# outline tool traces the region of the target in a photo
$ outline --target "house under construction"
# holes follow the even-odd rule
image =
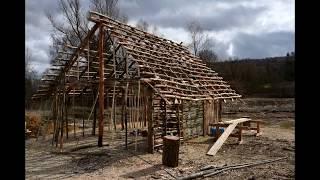
[[[51,118],[54,122],[54,138],[57,142],[58,137],[68,136],[69,125],[74,123],[70,118],[77,118],[76,111],[82,114],[83,121],[92,125],[93,135],[98,127],[98,145],[102,147],[104,128],[109,127],[115,131],[124,130],[126,137],[129,131],[135,129],[145,129],[147,133],[147,138],[148,151],[152,153],[157,148],[162,146],[162,136],[171,135],[179,136],[181,141],[208,134],[208,124],[220,121],[221,115],[221,101],[233,100],[241,97],[214,71],[209,68],[197,57],[191,54],[187,48],[182,45],[140,30],[112,19],[104,15],[94,12],[89,12],[89,20],[95,23],[78,47],[67,46],[59,54],[49,71],[43,76],[42,81],[37,93],[33,95],[33,100],[50,102]],[[74,107],[87,107],[88,113],[80,108],[78,110]]]

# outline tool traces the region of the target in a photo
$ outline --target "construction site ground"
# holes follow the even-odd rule
[[[220,179],[295,179],[295,142],[294,133],[295,125],[294,121],[295,117],[294,112],[294,99],[245,98],[243,103],[238,103],[231,105],[225,103],[222,116],[223,119],[233,119],[245,116],[249,116],[252,119],[264,121],[261,128],[261,136],[256,137],[254,132],[244,131],[243,136],[243,143],[239,145],[237,139],[230,136],[215,156],[211,156],[205,155],[214,142],[212,137],[208,136],[204,137],[199,137],[185,142],[180,146],[179,157],[179,166],[175,168],[166,167],[162,165],[162,156],[161,151],[157,151],[153,154],[146,153],[146,138],[139,136],[136,140],[134,135],[130,134],[128,138],[129,142],[128,149],[125,149],[124,138],[124,132],[112,133],[105,132],[104,137],[104,147],[97,147],[97,136],[90,136],[90,129],[87,129],[86,136],[83,138],[80,131],[75,139],[70,132],[69,139],[64,142],[62,153],[59,147],[51,146],[51,135],[45,138],[39,137],[37,140],[34,138],[27,139],[25,145],[26,157],[26,179],[172,179],[192,173],[198,172],[201,167],[208,165],[214,165],[219,166],[259,161],[267,159],[275,159],[279,157],[287,157],[287,159],[268,164],[251,167],[235,170],[227,171],[209,178]]]

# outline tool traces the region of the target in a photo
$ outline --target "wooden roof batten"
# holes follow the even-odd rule
[[[61,79],[71,68],[77,60],[77,55],[82,51],[88,51],[85,46],[98,27],[102,26],[109,32],[109,36],[113,38],[113,41],[120,46],[127,56],[139,69],[140,74],[139,79],[146,85],[150,87],[162,98],[168,103],[173,102],[177,99],[195,101],[214,100],[239,99],[242,95],[237,94],[217,73],[208,67],[200,58],[195,56],[189,51],[187,47],[169,40],[162,38],[115,20],[105,15],[93,11],[89,11],[88,19],[95,24],[77,49],[73,47],[75,50],[69,59],[57,74],[50,74],[49,76],[54,78],[55,82],[59,83]],[[53,84],[48,90],[48,94],[52,93]],[[99,63],[95,61],[95,66]],[[43,94],[43,91],[39,91],[39,93]],[[93,49],[89,52],[95,52]]]

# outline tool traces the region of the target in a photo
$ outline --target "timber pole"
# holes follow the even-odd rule
[[[96,124],[96,112],[97,106],[96,101],[92,102],[94,103],[94,111],[93,118],[92,131],[92,135],[95,136]],[[93,95],[95,98],[97,94],[95,90],[93,91]]]
[[[100,24],[99,41],[99,81],[99,129],[98,142],[98,146],[101,147],[102,147],[103,137],[103,133],[104,121],[103,123],[104,117],[104,66],[103,49],[104,44],[103,43],[104,37],[104,33],[102,24]]]

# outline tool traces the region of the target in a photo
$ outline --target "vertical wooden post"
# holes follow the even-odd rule
[[[133,128],[132,115],[132,108],[133,110],[132,101],[132,97],[133,96],[129,96],[129,106],[127,106],[131,108],[129,110],[130,114],[129,112],[130,115],[129,118],[130,116],[129,123],[130,121],[129,125],[131,126],[128,127]],[[130,88],[131,95],[132,95],[132,89]]]
[[[98,146],[101,147],[102,147],[103,136],[104,118],[104,60],[103,56],[104,46],[104,32],[102,24],[100,24],[99,41],[99,81],[99,129]]]
[[[90,40],[88,40],[88,44],[87,59],[87,66],[88,64],[87,69],[88,73],[87,76],[88,76],[87,80],[89,81],[90,69],[90,59],[89,61],[90,53]]]
[[[56,143],[55,146],[58,147],[58,141],[60,130],[60,121],[59,123],[60,117],[60,110],[59,106],[60,100],[59,101],[60,97],[59,98],[60,94],[59,92],[57,95],[57,102],[56,104],[57,114],[56,118],[57,124],[55,138]]]
[[[219,107],[218,110],[219,111],[218,114],[218,122],[221,122],[222,106],[222,101],[218,101],[219,105],[217,106]]]
[[[54,125],[52,141],[52,147],[53,145],[55,140],[55,136],[57,127],[57,115],[56,111],[58,110],[56,108],[57,104],[56,106],[57,100],[57,96],[56,92],[53,98],[53,103],[54,101],[52,109],[53,113],[52,111],[54,122],[53,126]]]
[[[148,129],[148,151],[149,153],[153,153],[154,151],[154,139],[153,124],[152,105],[153,100],[152,99],[152,90],[148,88],[147,93],[148,100],[147,101],[147,109],[148,109],[147,113]]]
[[[124,113],[125,123],[125,147],[127,150],[127,143],[128,145],[127,136],[128,132],[126,131],[128,131],[127,126],[128,122],[127,118],[128,114],[127,111],[128,113],[127,108],[127,103],[128,95],[127,97],[128,92],[128,88],[129,84],[127,81],[125,92],[125,96],[124,100],[125,98],[124,105],[124,111],[125,115]]]
[[[84,133],[85,129],[84,131],[85,127],[84,118],[85,114],[85,110],[83,109],[82,112],[82,135],[84,138]],[[81,104],[82,108],[85,108],[84,107],[83,98],[85,97],[81,97]],[[84,94],[80,95],[83,96],[83,95]]]
[[[114,81],[113,93],[112,106],[112,113],[111,114],[113,121],[114,130],[116,130],[116,120],[115,119],[116,115],[115,112],[116,114],[115,109],[115,97],[116,93],[115,95],[116,85],[116,81]]]
[[[138,82],[138,92],[137,103],[137,107],[138,109],[137,112],[138,110],[137,115],[137,119],[138,123],[140,126],[141,128],[140,114],[140,79]]]
[[[94,102],[94,111],[93,118],[92,131],[92,135],[95,136],[96,124],[96,114],[97,104],[95,100],[97,100],[95,98],[97,94],[95,90],[93,90]]]
[[[183,111],[183,100],[181,100],[180,104],[181,102],[180,106],[181,104],[181,115],[180,120],[181,118],[181,123],[182,127],[180,129],[180,135],[181,133],[184,141],[185,139],[184,137],[185,133],[184,135],[185,130],[184,132],[185,128],[183,125],[183,120],[184,122],[183,115],[184,117],[183,113],[184,109]],[[181,141],[180,142],[181,144]]]
[[[56,100],[55,107],[55,113],[56,113],[55,117],[56,127],[55,125],[54,139],[56,144],[54,145],[57,147],[58,140],[59,130],[59,111],[58,106],[59,108],[58,104],[59,100],[59,93],[56,93],[56,97],[54,98],[56,98],[55,102]]]
[[[241,144],[242,144],[242,131],[243,123],[240,123],[239,126],[238,139],[238,143]]]
[[[68,123],[68,111],[69,97],[67,96],[66,106],[65,107],[65,111],[66,125],[66,137],[68,140],[68,130],[69,132]]]
[[[136,96],[134,90],[132,90],[132,94],[133,92],[132,96],[132,100],[133,114],[133,118],[134,128],[136,128],[137,127],[136,122]]]
[[[177,126],[178,130],[177,128],[179,139],[181,138],[181,131],[180,127],[181,129],[180,125],[181,121],[180,123],[180,105],[178,102],[176,105],[177,122],[178,123]]]
[[[128,127],[131,128],[131,122],[130,124],[131,120],[131,117],[130,119],[131,115],[131,111],[130,106],[131,101],[130,96],[127,95],[127,99],[126,97],[127,101],[126,108],[127,116],[126,117],[128,118],[127,123],[128,123]],[[127,93],[128,95],[130,90],[128,88]]]
[[[105,95],[106,93],[105,98],[105,107],[104,107],[108,113],[109,101],[110,103],[109,98],[109,91],[108,93],[109,89],[108,87],[105,91]],[[112,126],[111,123],[112,122],[111,119],[111,111],[113,110],[110,110],[110,121],[107,122],[108,129],[110,132],[110,127]]]
[[[116,80],[114,80],[113,94],[112,103],[112,110],[111,114],[113,122],[114,128],[115,131],[116,129],[116,123],[115,116],[116,118],[115,111],[115,97],[116,93],[115,95],[116,85]],[[116,48],[114,42],[113,45],[113,53],[112,51],[113,59],[113,63],[114,79],[116,79],[117,71],[116,66],[117,68],[116,64],[117,66],[116,59]]]
[[[122,106],[121,113],[122,111],[121,116],[121,130],[124,130],[125,129],[124,125],[125,127],[124,123],[125,119],[124,121],[124,115],[125,111],[124,113],[125,107],[125,98],[124,93],[125,93],[122,88]]]
[[[220,128],[219,124],[216,124],[216,128],[215,141],[216,139],[217,141],[220,136]]]
[[[213,119],[212,123],[217,123],[216,116],[216,105],[215,100],[212,100],[212,106],[209,108],[212,108],[212,119]]]
[[[209,111],[207,101],[203,101],[203,136],[206,136],[208,133],[208,124],[209,120],[208,115],[208,109]]]
[[[145,94],[143,90],[143,95],[144,109],[144,127],[147,126],[147,109],[148,109],[147,105],[147,101],[146,92]]]
[[[166,101],[162,100],[164,104],[164,112],[165,110],[164,115],[164,125],[165,127],[164,126],[165,130],[164,128],[165,132],[165,137],[167,134],[167,108]]]
[[[72,107],[73,119],[73,125],[74,139],[76,136],[76,132],[75,117],[74,105],[75,101],[75,88],[73,88],[73,103]]]
[[[65,86],[63,86],[64,90],[63,88],[63,101],[59,104],[61,104],[61,129],[60,144],[60,151],[62,151],[63,147],[63,136],[64,126],[63,128],[64,124],[64,111],[63,113],[65,106],[64,108],[65,102]]]

